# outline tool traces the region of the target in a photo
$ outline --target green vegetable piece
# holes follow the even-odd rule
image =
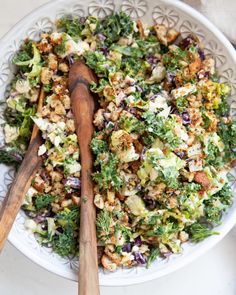
[[[57,22],[57,27],[67,34],[71,36],[73,39],[77,41],[80,37],[84,26],[81,23],[79,18],[71,17],[68,16],[60,18]]]
[[[106,141],[99,139],[98,139],[95,137],[94,137],[91,142],[91,148],[93,152],[95,155],[99,155],[101,153],[108,151],[108,146]]]
[[[57,214],[56,219],[60,226],[64,227],[62,228],[68,228],[66,227],[72,228],[75,230],[78,228],[79,224],[79,208],[76,206],[71,206],[68,208],[66,208],[62,211]]]
[[[139,120],[135,117],[131,115],[131,116],[124,115],[120,118],[119,122],[121,130],[122,129],[129,133],[133,133],[132,132],[139,134],[143,134],[144,130],[145,130],[145,126],[143,122]]]
[[[221,190],[212,196],[208,199],[204,201],[205,206],[204,211],[204,212],[206,216],[206,220],[212,224],[213,225],[219,224],[222,216],[222,213],[228,209],[232,204],[233,200],[233,197],[232,192],[228,184],[225,184]]]
[[[160,254],[159,250],[156,248],[152,248],[150,252],[150,254],[148,258],[146,267],[149,268],[150,268],[151,264],[155,261]]]
[[[76,235],[75,234],[73,229],[71,228],[67,228],[64,232],[58,235],[54,235],[52,242],[52,247],[54,251],[58,254],[63,257],[74,256],[78,254],[79,250],[78,236]]]
[[[194,242],[199,242],[210,236],[214,235],[218,235],[220,233],[216,232],[212,232],[212,229],[210,228],[206,225],[199,223],[194,223],[189,227],[188,231],[190,235],[191,240]]]
[[[186,97],[181,97],[183,96],[179,97],[178,97],[175,102],[176,104],[176,106],[180,112],[183,112],[188,106],[188,101]]]
[[[106,38],[104,42],[105,44],[109,45],[113,43],[118,41],[121,37],[127,37],[133,33],[133,22],[129,16],[123,12],[119,12],[111,15],[98,22],[97,28],[96,29],[96,33],[98,33],[105,36]]]
[[[39,194],[35,196],[35,202],[34,200],[36,211],[40,211],[41,209],[46,208],[55,200],[55,196],[48,194]]]
[[[117,190],[121,187],[122,183],[122,181],[118,173],[117,168],[117,164],[118,162],[116,156],[113,154],[108,154],[106,160],[102,160],[99,164],[100,164],[100,173],[99,171],[94,173],[93,176],[94,181],[99,185],[100,189],[105,190],[112,188],[116,190]]]
[[[116,51],[120,53],[125,56],[133,57],[134,58],[142,58],[144,55],[144,53],[140,48],[127,46],[122,46],[117,44],[113,44],[110,48],[110,50]]]
[[[20,164],[23,158],[23,156],[22,151],[14,147],[5,147],[0,149],[0,163],[11,166],[15,166],[17,168]]]
[[[125,202],[126,204],[129,208],[132,214],[136,216],[145,216],[148,212],[143,201],[140,197],[136,195],[132,195],[127,198]]]
[[[111,215],[108,211],[104,210],[103,210],[98,213],[96,221],[97,229],[97,230],[100,235],[102,234],[106,234],[104,235],[108,236],[110,232],[111,222],[112,224],[112,219]]]
[[[95,52],[89,51],[85,54],[86,63],[90,68],[94,70],[96,74],[100,77],[106,77],[111,73],[115,72],[118,69],[116,65],[115,61],[110,60],[105,57],[102,52],[98,51],[93,51]]]
[[[227,124],[223,123],[224,122],[219,123],[217,132],[218,134],[221,138],[224,144],[224,150],[225,156],[224,154],[225,161],[228,161],[236,159],[236,119],[233,120]]]
[[[167,146],[172,150],[176,149],[180,144],[181,143],[181,139],[173,132],[173,127],[175,126],[175,122],[173,118],[165,119],[164,118],[159,116],[152,112],[148,112],[143,113],[143,117],[145,120],[145,125],[146,129],[145,129],[149,135],[150,142],[153,143],[156,138],[158,138],[166,143]]]
[[[109,82],[105,79],[101,78],[103,79],[100,79],[98,84],[97,84],[94,82],[93,81],[90,85],[90,90],[95,93],[100,93],[104,89],[106,85],[108,85]]]
[[[30,68],[32,68],[31,72],[28,73],[28,77],[31,78],[33,78],[39,76],[41,72],[42,67],[40,63],[41,61],[41,56],[39,51],[34,43],[32,45],[33,54],[33,58],[32,58],[28,60],[22,61],[17,58],[17,57],[13,59],[13,63],[17,65],[18,66],[27,66]]]

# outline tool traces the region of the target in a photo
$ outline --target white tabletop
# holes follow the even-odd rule
[[[157,280],[143,284],[120,288],[101,288],[101,295],[139,295],[143,294],[164,295],[235,295],[236,293],[236,230],[234,229],[218,245],[196,261],[180,270],[172,274]],[[7,244],[0,258],[0,295],[7,295],[68,295],[77,294],[77,286],[75,282],[68,281],[48,272],[31,262],[11,245]],[[29,12],[38,6],[48,1],[45,0],[0,0],[1,4],[0,15],[0,37],[16,22]]]

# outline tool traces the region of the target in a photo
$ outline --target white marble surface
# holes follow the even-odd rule
[[[214,248],[196,261],[177,272],[157,280],[143,284],[128,287],[118,288],[101,288],[101,295],[127,295],[155,294],[168,295],[190,295],[236,295],[236,230],[234,229],[230,234]],[[73,282],[71,282],[56,276],[44,270],[30,261],[19,252],[11,245],[7,244],[0,258],[0,295],[48,295],[77,294],[77,285]],[[38,6],[48,1],[44,0],[0,0],[1,7],[0,12],[0,37],[7,32],[8,29],[25,15]]]

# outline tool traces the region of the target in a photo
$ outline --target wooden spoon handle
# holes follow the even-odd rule
[[[38,99],[37,112],[37,113],[41,113],[42,110],[45,97],[45,93],[43,89],[41,88]],[[35,124],[33,125],[33,129],[32,131],[30,143],[37,137],[39,133],[39,129],[37,125]]]
[[[0,253],[3,248],[9,233],[16,217],[19,211],[26,194],[31,184],[31,182],[37,171],[42,164],[42,159],[38,155],[38,149],[42,142],[38,127],[34,124],[29,146],[23,161],[7,195],[4,200],[0,209]],[[40,113],[42,109],[43,103],[45,96],[45,92],[41,89],[39,96],[38,103],[37,112]]]
[[[43,142],[39,134],[32,142],[30,145],[22,163],[18,172],[11,186],[11,188],[4,200],[2,206],[0,210],[0,253],[3,248],[9,233],[19,210],[33,178],[36,172],[41,165],[42,159],[37,156],[38,148]]]
[[[81,195],[80,240],[79,283],[79,295],[99,295],[98,269],[97,254],[96,227],[96,212],[93,200],[94,199],[93,186],[91,178],[92,166],[92,157],[90,149],[90,144],[93,132],[93,114],[94,106],[93,99],[86,83],[78,81],[71,95],[72,108],[75,118],[77,136],[79,141],[81,162]]]

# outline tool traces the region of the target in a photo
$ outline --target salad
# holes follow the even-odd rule
[[[18,67],[6,101],[4,131],[6,144],[0,151],[0,162],[10,165],[19,166],[27,149],[33,124],[37,125],[41,131],[44,141],[37,154],[43,157],[44,163],[33,180],[22,207],[28,217],[24,226],[33,233],[40,244],[50,248],[62,257],[71,257],[79,255],[79,232],[80,174],[79,150],[68,88],[68,77],[70,66],[77,60],[83,60],[98,75],[98,83],[92,83],[90,88],[99,98],[99,107],[94,116],[95,131],[91,144],[91,149],[94,155],[94,203],[97,209],[97,230],[99,262],[106,270],[113,271],[119,267],[148,266],[158,258],[165,258],[172,254],[181,252],[183,243],[200,241],[216,233],[213,228],[220,223],[222,215],[233,202],[227,175],[236,157],[236,121],[230,117],[227,101],[230,90],[227,84],[219,82],[213,59],[204,53],[204,48],[196,36],[183,37],[173,28],[168,28],[161,24],[145,25],[140,20],[135,21],[123,12],[118,12],[101,20],[91,16],[78,18],[66,16],[57,20],[55,32],[43,33],[39,41],[25,40],[12,62]],[[42,89],[47,94],[41,114],[36,112],[39,93]]]

